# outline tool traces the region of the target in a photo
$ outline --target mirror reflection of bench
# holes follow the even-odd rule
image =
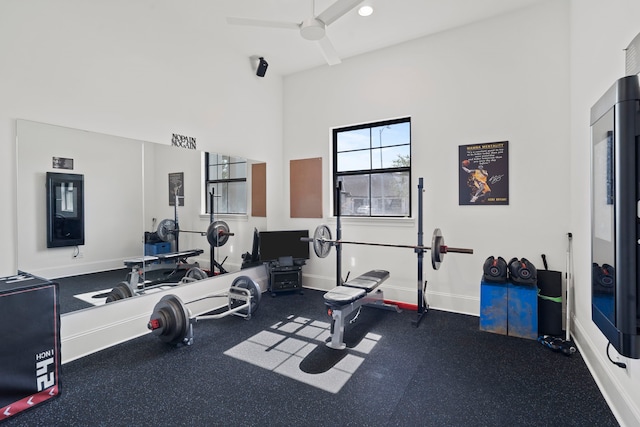
[[[132,270],[127,275],[127,279],[121,282],[113,288],[107,297],[107,303],[144,293],[148,290],[163,286],[175,286],[187,282],[204,279],[210,276],[200,268],[197,262],[192,263],[188,262],[189,258],[197,256],[203,253],[202,248],[182,251],[143,256],[124,260],[124,265]]]
[[[358,310],[354,317],[349,321],[351,323],[355,322],[359,315],[362,306],[367,306],[400,312],[401,310],[395,305],[385,303],[382,289],[377,289],[377,287],[389,278],[390,274],[387,270],[371,270],[325,293],[324,298],[328,311],[332,318],[331,331],[331,339],[327,342],[327,346],[331,348],[341,350],[346,348],[344,341],[345,319],[354,311]]]

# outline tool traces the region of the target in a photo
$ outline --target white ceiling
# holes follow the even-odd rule
[[[342,59],[457,27],[530,6],[545,0],[363,0],[362,4],[368,3],[374,7],[374,14],[366,18],[357,15],[357,7],[327,27],[327,35],[338,54]],[[269,72],[284,75],[319,66],[327,66],[317,42],[303,39],[297,30],[230,25],[226,21],[226,17],[237,17],[276,21],[299,22],[311,16],[314,0],[209,0],[199,5],[207,5],[200,13],[207,13],[210,19],[205,19],[211,27],[207,31],[210,37],[215,37],[225,41],[229,47],[244,54],[248,57],[264,56],[269,63]],[[315,0],[315,15],[319,14],[332,4],[335,0]]]

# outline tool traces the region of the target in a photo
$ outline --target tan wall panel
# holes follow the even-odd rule
[[[251,181],[252,185],[251,190],[251,215],[257,217],[266,217],[266,163],[260,163],[256,164],[252,164],[252,170]]]
[[[322,218],[322,158],[309,158],[311,159],[290,160],[290,218]]]

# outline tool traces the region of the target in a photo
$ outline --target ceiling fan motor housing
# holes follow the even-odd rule
[[[322,39],[325,35],[325,24],[321,21],[315,18],[310,18],[305,20],[304,20],[300,26],[300,32],[303,38],[314,41]]]

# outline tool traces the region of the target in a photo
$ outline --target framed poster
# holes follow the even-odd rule
[[[184,206],[184,172],[179,172],[177,173],[169,173],[168,177],[169,179],[169,206],[175,206],[177,199],[178,201],[178,206]]]
[[[508,154],[508,141],[494,142],[459,146],[459,205],[509,205]]]

